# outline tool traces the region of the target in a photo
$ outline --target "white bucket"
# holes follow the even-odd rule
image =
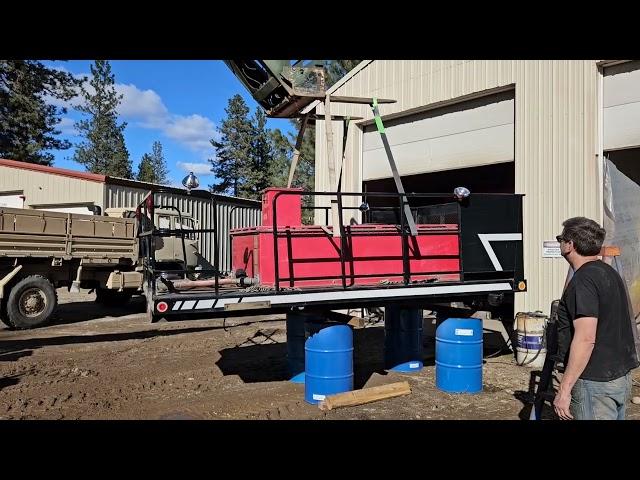
[[[536,312],[520,312],[515,316],[514,327],[517,336],[516,347],[516,360],[518,365],[536,368],[542,368],[546,357],[546,346],[545,335],[548,318],[546,315]]]

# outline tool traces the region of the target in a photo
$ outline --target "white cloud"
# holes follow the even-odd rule
[[[74,127],[74,120],[68,117],[62,117],[60,123],[57,125],[57,129],[61,131],[61,133],[66,135],[75,136],[77,133]]]
[[[178,162],[177,166],[182,169],[187,173],[192,172],[195,174],[206,175],[212,175],[211,168],[211,163],[198,163],[182,162]]]
[[[132,84],[127,85],[121,84],[115,84],[116,93],[123,95],[122,101],[118,107],[118,113],[126,120],[132,120],[140,122],[141,126],[148,128],[157,128],[161,129],[165,127],[169,119],[169,113],[160,96],[154,90],[141,90]]]
[[[126,122],[139,127],[158,130],[168,137],[198,153],[204,158],[212,157],[215,153],[209,140],[219,138],[213,120],[198,114],[186,115],[171,114],[158,93],[151,89],[143,90],[132,84],[125,84],[115,83],[115,91],[123,96],[117,112]],[[51,104],[66,108],[70,111],[81,101],[81,97],[77,97],[70,101],[63,101],[47,96],[46,101]],[[90,93],[95,93],[88,80],[89,74],[74,74],[74,78],[88,77],[83,86]],[[60,123],[60,129],[65,128],[64,133],[76,133],[68,131],[70,123]],[[63,71],[65,67],[51,67]],[[62,122],[68,122],[64,118]]]
[[[216,137],[216,132],[214,123],[209,119],[198,114],[194,114],[189,116],[174,115],[164,129],[164,133],[169,137],[187,146],[193,150],[201,153],[207,156],[212,154],[214,150],[210,142],[211,139]]]
[[[62,65],[50,65],[49,68],[51,68],[51,69],[63,72],[70,72]]]

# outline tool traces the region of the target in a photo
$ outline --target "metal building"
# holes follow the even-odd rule
[[[567,263],[558,256],[551,243],[562,228],[562,220],[574,216],[586,216],[603,223],[608,232],[608,242],[621,246],[624,271],[637,315],[640,308],[640,182],[640,62],[630,61],[434,60],[366,60],[330,89],[334,95],[396,99],[397,103],[381,105],[380,110],[388,138],[406,190],[410,192],[445,192],[461,184],[476,192],[524,193],[524,260],[529,292],[516,295],[516,311],[549,310],[550,302],[561,294],[567,270]],[[341,140],[343,129],[342,122],[333,122],[335,156],[339,159],[344,154],[342,191],[393,191],[392,175],[369,107],[333,103],[331,114],[364,117],[352,126],[343,153]],[[316,191],[329,190],[324,121],[316,122]],[[316,113],[324,113],[322,104],[315,104]],[[324,222],[324,214],[318,213],[317,222]]]
[[[95,174],[32,164],[10,160],[0,159],[0,207],[29,208],[63,212],[91,214],[97,206],[102,213],[108,208],[135,208],[149,191],[157,189],[158,185]],[[217,227],[219,242],[219,262],[221,270],[226,271],[231,270],[229,229],[259,225],[261,217],[261,202],[257,201],[197,191],[188,197],[184,197],[184,190],[169,187],[169,193],[159,195],[163,204],[176,206],[181,212],[194,218],[199,224],[200,228],[212,228],[213,218],[212,199],[216,199],[217,209]],[[200,238],[200,250],[202,255],[213,263],[213,237],[209,234]]]

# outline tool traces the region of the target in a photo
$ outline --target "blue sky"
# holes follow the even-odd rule
[[[125,140],[135,172],[142,155],[151,151],[152,143],[157,140],[161,142],[169,170],[172,183],[178,185],[183,177],[192,169],[197,174],[205,188],[216,179],[210,172],[210,164],[206,159],[215,157],[215,151],[208,141],[217,136],[217,128],[226,115],[224,111],[230,98],[237,93],[244,98],[253,115],[258,105],[233,74],[221,60],[159,60],[155,61],[119,60],[110,62],[115,78],[117,91],[125,96],[119,108],[120,121],[126,121]],[[92,61],[44,61],[46,65],[65,70],[75,75],[89,75]],[[74,134],[73,122],[81,118],[81,114],[70,107],[58,128],[62,131],[61,138],[66,138],[75,144],[82,140]],[[53,151],[55,167],[84,171],[83,166],[71,160],[74,147],[67,150]],[[285,119],[268,119],[267,128],[280,128],[284,133],[293,131],[290,121]]]

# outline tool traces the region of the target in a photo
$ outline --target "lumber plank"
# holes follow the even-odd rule
[[[318,404],[321,410],[329,410],[340,407],[359,405],[385,399],[410,394],[411,390],[408,381],[403,381],[390,384],[362,389],[328,396]]]

